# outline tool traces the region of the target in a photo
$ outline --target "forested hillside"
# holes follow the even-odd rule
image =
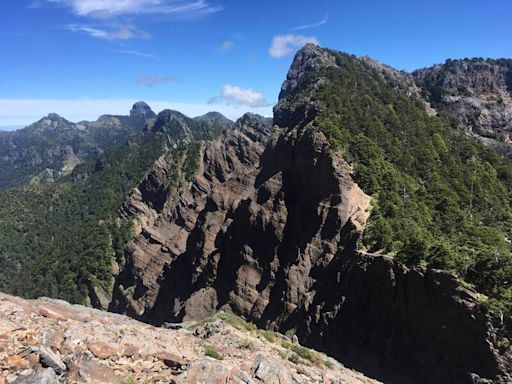
[[[506,313],[510,322],[512,318],[512,257],[511,253],[512,225],[512,162],[478,141],[468,137],[459,131],[455,120],[445,115],[429,116],[425,110],[424,103],[393,75],[346,54],[329,51],[335,58],[335,65],[325,65],[318,71],[305,73],[290,97],[290,103],[300,105],[306,93],[314,102],[317,115],[314,123],[327,137],[332,147],[353,164],[356,182],[372,197],[373,206],[363,242],[369,252],[391,254],[406,266],[422,265],[452,271],[490,297],[487,302],[492,309]]]
[[[56,114],[52,113],[27,127],[13,132],[0,132],[0,190],[29,184],[36,184],[56,181],[69,174],[80,163],[97,159],[100,154],[107,150],[127,143],[130,138],[142,131],[146,124],[157,116],[145,102],[134,103],[129,116],[104,115],[93,122],[84,121],[76,123],[71,122]]]
[[[155,161],[164,154],[172,158],[183,175],[195,171],[194,164],[199,156],[200,140],[206,140],[218,134],[219,128],[213,124],[203,125],[181,115],[188,122],[192,121],[195,125],[182,136],[176,127],[170,129],[175,119],[165,119],[158,132],[141,133],[131,139],[129,143],[108,150],[96,160],[83,163],[76,167],[72,173],[58,182],[11,189],[0,192],[0,269],[5,272],[0,275],[0,291],[11,293],[25,297],[47,296],[60,298],[82,304],[86,298],[95,299],[95,286],[108,294],[112,286],[116,264],[115,255],[120,256],[126,243],[130,239],[131,222],[121,220],[117,212],[130,191],[142,178]],[[160,116],[167,116],[168,112],[164,111]]]

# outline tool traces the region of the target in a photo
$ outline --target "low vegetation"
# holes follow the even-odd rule
[[[188,327],[191,331],[202,327],[209,323],[221,320],[240,331],[247,332],[268,342],[282,348],[281,353],[284,358],[296,363],[301,363],[307,365],[323,366],[332,367],[332,363],[323,359],[321,355],[315,351],[296,343],[292,343],[289,339],[278,333],[257,328],[254,324],[247,322],[240,317],[232,313],[221,311],[215,315],[193,323]],[[205,349],[205,355],[221,360],[222,356],[210,346],[206,344]],[[252,341],[245,339],[240,346],[245,349],[253,350],[255,347]]]
[[[206,356],[211,357],[218,360],[223,360],[223,356],[216,350],[211,346],[210,345],[206,345],[204,348],[205,354]]]

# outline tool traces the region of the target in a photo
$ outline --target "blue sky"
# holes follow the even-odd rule
[[[475,57],[512,57],[511,1],[443,0],[387,0],[246,1],[224,0],[0,0],[0,129],[10,129],[28,124],[51,112],[56,112],[72,121],[91,120],[104,113],[126,114],[134,101],[147,100],[156,112],[164,108],[174,108],[192,116],[217,109],[233,119],[248,111],[270,115],[296,48],[310,40],[324,46],[358,55],[367,55],[399,69],[412,70],[452,58]]]

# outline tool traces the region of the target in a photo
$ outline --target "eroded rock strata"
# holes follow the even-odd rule
[[[169,165],[160,161],[133,194],[124,209],[137,223],[137,236],[129,245],[116,284],[111,309],[155,324],[204,318],[226,307],[264,328],[278,330],[372,375],[390,382],[459,383],[510,382],[512,378],[512,355],[498,347],[504,331],[499,322],[480,311],[478,293],[465,288],[450,274],[419,268],[405,270],[388,257],[365,254],[358,251],[358,242],[369,214],[370,199],[353,180],[350,164],[330,150],[327,140],[314,126],[314,120],[321,107],[306,93],[302,99],[294,92],[301,77],[323,66],[337,66],[336,61],[328,51],[309,45],[298,53],[282,90],[272,130],[264,120],[248,115],[203,148],[198,174],[190,185],[182,186],[178,193],[166,195],[165,203],[160,202],[161,194],[144,194],[145,190],[157,191],[165,186]]]

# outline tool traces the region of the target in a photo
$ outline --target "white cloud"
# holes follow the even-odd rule
[[[173,83],[177,81],[177,78],[174,76],[161,77],[157,76],[145,76],[137,79],[136,78],[136,83],[147,86],[151,87],[156,85],[169,83]]]
[[[274,36],[272,42],[269,52],[272,57],[277,58],[283,57],[294,53],[300,48],[308,43],[311,43],[319,45],[318,39],[312,36],[306,36],[300,35],[288,34],[286,35],[278,35]]]
[[[120,49],[116,49],[111,51],[114,52],[128,55],[135,56],[143,57],[148,58],[155,59],[159,57],[156,55],[144,52],[136,51],[137,50]]]
[[[53,112],[57,113],[70,121],[95,120],[101,115],[110,114],[127,115],[132,105],[139,100],[135,99],[76,99],[72,100],[62,99],[0,99],[0,131],[5,127],[17,127],[26,126]],[[215,110],[234,120],[240,117],[247,112],[257,113],[268,117],[272,116],[272,106],[267,105],[254,107],[248,107],[237,104],[212,106],[211,104],[199,103],[176,103],[171,101],[157,100],[145,100],[154,111],[158,112],[164,109],[174,109],[192,117],[202,115],[210,111]]]
[[[219,50],[222,52],[227,52],[233,50],[236,46],[236,44],[232,41],[225,41],[220,45]]]
[[[252,89],[248,88],[243,88],[233,85],[227,84],[222,87],[220,95],[210,99],[209,104],[224,104],[231,105],[229,104],[242,105],[252,107],[260,107],[269,106],[263,94]]]
[[[293,28],[293,31],[297,31],[302,30],[313,28],[321,26],[327,23],[328,21],[328,15],[326,14],[323,19],[317,22],[312,23],[303,25]]]
[[[88,34],[89,36],[101,39],[108,40],[128,40],[136,37],[145,38],[151,37],[146,33],[138,30],[133,25],[122,26],[113,30],[108,31],[108,30],[92,27],[85,25],[71,24],[67,26],[68,31]]]
[[[77,15],[82,16],[104,18],[126,15],[140,15],[157,14],[180,15],[202,15],[214,13],[220,11],[222,7],[209,5],[205,0],[196,0],[192,1],[182,0],[45,0],[49,2],[68,7]]]

